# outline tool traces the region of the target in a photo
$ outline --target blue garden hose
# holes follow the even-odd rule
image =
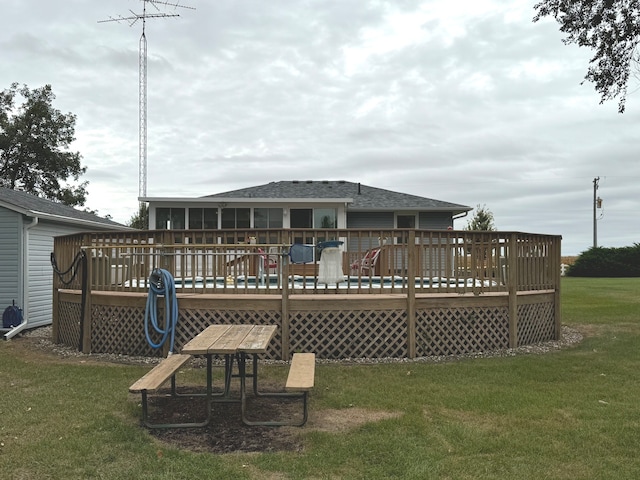
[[[146,337],[147,341],[151,347],[157,349],[164,345],[170,337],[170,345],[169,356],[173,353],[175,337],[175,333],[178,321],[178,304],[174,279],[169,271],[162,269],[154,269],[149,278],[149,291],[146,304],[144,324]],[[165,318],[164,327],[160,326],[158,320],[158,296],[164,296],[165,300]],[[156,343],[151,339],[149,323],[157,333],[161,335],[160,341]]]

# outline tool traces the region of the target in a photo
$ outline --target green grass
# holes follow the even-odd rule
[[[0,462],[4,478],[15,479],[197,479],[202,478],[313,479],[640,479],[640,461],[637,455],[640,425],[640,279],[589,279],[565,278],[562,286],[563,322],[584,333],[586,338],[577,346],[546,355],[468,360],[442,364],[389,364],[369,366],[318,365],[310,407],[313,416],[329,409],[396,412],[396,417],[360,425],[348,431],[331,433],[304,428],[306,448],[300,453],[211,455],[179,451],[158,443],[139,426],[139,405],[128,398],[127,387],[149,367],[91,364],[73,365],[17,355],[16,341],[0,342]],[[282,378],[280,366],[262,369],[267,376]]]

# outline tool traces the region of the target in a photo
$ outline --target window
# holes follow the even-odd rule
[[[415,215],[402,215],[398,214],[397,217],[397,228],[415,228]]]
[[[189,208],[189,229],[217,229],[218,225],[218,212],[217,208]]]
[[[312,218],[313,209],[290,209],[290,228],[312,228]]]
[[[337,228],[337,214],[336,209],[326,209],[314,209],[314,227],[317,228],[329,229],[332,228]]]
[[[416,224],[416,219],[415,215],[402,215],[398,214],[396,220],[397,228],[405,228],[414,229]],[[406,234],[401,235],[396,238],[396,243],[405,243],[409,237],[405,238]]]
[[[337,210],[332,208],[318,208],[314,209],[291,209],[290,212],[291,217],[290,222],[291,228],[313,228],[317,229],[330,228],[337,228]]]
[[[250,208],[223,208],[222,211],[222,228],[226,229],[243,228],[250,228]]]
[[[167,229],[178,230],[185,229],[185,210],[181,208],[156,208],[156,229]]]
[[[254,228],[283,228],[283,208],[254,208]]]

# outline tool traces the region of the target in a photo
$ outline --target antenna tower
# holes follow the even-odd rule
[[[147,42],[145,33],[146,19],[153,18],[160,18],[179,17],[178,13],[168,13],[160,9],[160,7],[174,7],[174,9],[181,8],[195,10],[195,8],[172,2],[155,0],[141,0],[143,8],[141,15],[130,10],[131,15],[126,17],[120,15],[104,20],[98,21],[98,23],[114,22],[128,22],[130,27],[141,21],[142,25],[142,32],[139,43],[139,183],[139,197],[146,197],[147,191]],[[154,13],[147,13],[147,4],[152,6],[158,11]]]

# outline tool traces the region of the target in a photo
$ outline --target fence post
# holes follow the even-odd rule
[[[407,246],[407,324],[408,346],[408,354],[409,358],[416,358],[416,304],[415,291],[416,263],[415,231],[411,230],[408,235]]]
[[[509,348],[515,348],[518,346],[518,319],[517,298],[518,276],[518,237],[516,233],[511,233],[509,239],[507,278],[509,299],[508,304],[509,338]]]
[[[556,237],[553,239],[554,253],[552,260],[552,267],[554,272],[554,309],[555,331],[555,340],[560,340],[561,336],[561,323],[562,319],[561,300],[561,237]]]
[[[82,282],[82,300],[81,304],[82,312],[81,320],[82,324],[81,333],[82,337],[80,340],[82,353],[87,354],[91,353],[91,332],[92,320],[91,316],[92,310],[92,272],[93,262],[89,260],[91,257],[87,255],[86,249],[83,261],[86,265],[83,269]]]
[[[281,269],[282,267],[282,274],[283,282],[282,280],[281,305],[281,340],[282,360],[288,361],[290,356],[290,345],[289,314],[289,266],[288,262],[282,262]],[[283,260],[286,257],[282,257]]]

